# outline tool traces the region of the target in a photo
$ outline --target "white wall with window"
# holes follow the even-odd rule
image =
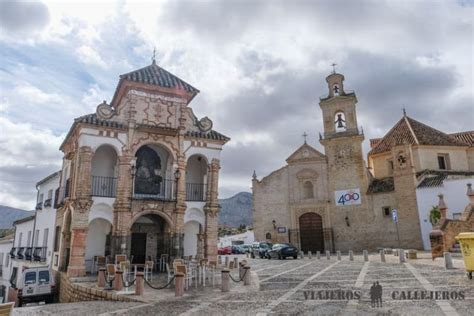
[[[429,214],[432,207],[437,206],[439,201],[438,194],[444,194],[444,200],[448,208],[447,217],[449,219],[456,219],[457,216],[464,211],[464,209],[469,202],[466,193],[468,183],[474,183],[474,178],[461,179],[444,180],[442,185],[438,187],[420,188],[416,190],[418,208],[423,244],[425,250],[430,250],[429,234],[432,229],[432,225],[429,221]]]
[[[6,302],[7,293],[10,285],[9,281],[10,277],[9,262],[10,264],[10,251],[13,246],[13,236],[8,236],[0,239],[0,303]]]

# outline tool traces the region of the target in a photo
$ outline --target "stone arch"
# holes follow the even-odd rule
[[[133,149],[133,156],[136,156],[138,150],[144,146],[160,146],[164,148],[171,155],[173,159],[171,160],[176,161],[177,161],[177,154],[176,156],[177,151],[168,144],[165,142],[158,140],[149,140],[136,144],[134,144]]]
[[[184,219],[184,223],[186,223],[190,221],[195,221],[199,223],[204,226],[205,224],[205,216],[204,212],[200,209],[196,208],[190,208],[185,211]]]
[[[94,153],[99,149],[104,146],[112,148],[117,156],[117,157],[120,156],[122,151],[118,143],[117,145],[117,140],[112,138],[101,138],[100,141],[100,143],[96,144],[90,144],[91,149]]]
[[[136,221],[141,217],[145,215],[157,215],[163,218],[167,223],[170,227],[170,228],[174,227],[174,223],[172,218],[166,213],[162,211],[158,210],[145,210],[141,212],[140,212],[134,216],[132,218],[130,222],[129,229],[130,232],[131,228]]]
[[[347,118],[345,112],[342,110],[336,110],[334,113],[334,127],[336,132],[342,132],[347,130]]]
[[[94,256],[105,256],[110,255],[110,236],[112,229],[112,222],[108,220],[101,217],[96,217],[89,221],[87,237],[86,242],[85,254],[86,270],[90,271],[92,267],[93,261]]]
[[[98,219],[103,219],[111,223],[113,223],[113,208],[109,205],[105,203],[94,203],[91,208],[89,213],[89,217],[88,219],[89,225],[93,220]]]

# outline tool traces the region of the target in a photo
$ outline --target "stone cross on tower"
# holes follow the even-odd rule
[[[155,64],[156,62],[156,58],[155,60],[156,56],[156,47],[154,47],[152,58],[152,63]]]

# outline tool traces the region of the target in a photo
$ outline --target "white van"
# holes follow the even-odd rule
[[[32,302],[38,302],[45,301],[45,303],[52,303],[56,293],[56,288],[53,275],[48,266],[44,267],[31,267],[24,269],[19,278],[17,285],[19,306],[25,303]]]

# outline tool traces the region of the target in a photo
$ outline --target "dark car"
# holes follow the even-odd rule
[[[298,253],[298,249],[292,245],[290,244],[284,243],[280,243],[278,244],[273,245],[272,249],[267,251],[266,256],[269,259],[276,258],[281,259],[285,259],[288,257],[292,257],[297,260]]]
[[[261,243],[254,244],[252,248],[251,256],[252,258],[256,258],[257,256],[260,258],[266,258],[267,251],[271,249],[272,248],[272,244],[268,242],[259,242]]]
[[[244,252],[241,245],[232,245],[232,254],[240,254],[244,253]]]
[[[252,246],[250,245],[241,245],[240,247],[243,252],[241,253],[250,253],[252,248]]]

